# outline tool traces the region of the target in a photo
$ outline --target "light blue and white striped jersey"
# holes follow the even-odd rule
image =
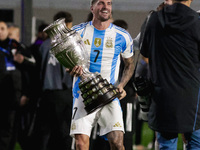
[[[111,23],[109,27],[105,30],[99,30],[95,28],[92,24],[92,21],[84,23],[74,26],[72,29],[77,31],[81,36],[83,40],[86,47],[87,51],[90,61],[89,68],[90,72],[99,72],[102,76],[103,78],[107,79],[110,83],[115,84],[118,80],[119,69],[120,63],[120,54],[125,58],[130,58],[133,54],[133,41],[129,33],[125,30]],[[74,78],[73,87],[73,93],[76,99],[77,98],[79,97],[78,90],[79,92],[78,84],[80,81],[80,79],[76,77]]]

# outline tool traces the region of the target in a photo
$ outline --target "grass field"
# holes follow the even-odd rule
[[[143,128],[142,132],[142,136],[141,145],[142,145],[147,148],[148,144],[151,142],[152,142],[154,134],[154,132],[149,128],[147,123],[144,123],[142,128]],[[178,141],[178,143],[177,150],[183,150],[183,144],[181,136],[181,134],[179,134]],[[151,150],[153,150],[152,148]]]
[[[15,150],[22,150],[19,144],[17,143],[15,147]]]

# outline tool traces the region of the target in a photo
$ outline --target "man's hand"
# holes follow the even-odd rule
[[[17,52],[14,56],[14,61],[15,61],[20,64],[23,63],[24,59],[24,56],[22,54],[18,53]]]
[[[119,100],[123,99],[126,95],[126,91],[124,90],[122,86],[119,85],[118,88],[120,95],[118,96]]]
[[[27,96],[23,95],[20,100],[20,106],[22,107],[26,105],[28,103],[29,99]]]
[[[70,73],[71,76],[81,76],[83,74],[83,70],[82,66],[76,66],[71,70],[68,68],[66,68],[66,71]]]

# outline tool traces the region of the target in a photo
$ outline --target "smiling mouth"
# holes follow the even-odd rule
[[[108,14],[108,11],[102,11],[102,13],[104,13]]]
[[[110,13],[109,12],[109,11],[104,9],[104,10],[101,11],[101,13],[106,14]]]

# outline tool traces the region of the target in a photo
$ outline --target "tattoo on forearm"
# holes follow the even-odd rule
[[[122,86],[124,87],[128,82],[132,76],[133,75],[134,67],[134,61],[132,56],[131,58],[125,59],[123,59],[125,66],[123,71],[122,78],[120,84],[124,85]]]

